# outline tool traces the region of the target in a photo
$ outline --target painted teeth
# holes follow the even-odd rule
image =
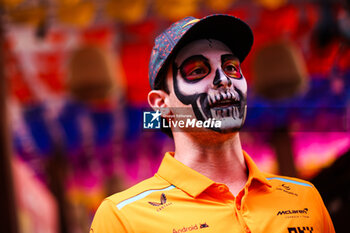
[[[232,116],[233,114],[233,108],[229,108],[228,116]]]
[[[237,107],[235,107],[234,110],[235,111],[234,115],[238,118],[239,116],[239,112]]]
[[[212,101],[209,95],[208,98],[208,102],[210,106],[212,105]]]
[[[213,109],[211,109],[211,115],[213,118],[217,118],[216,111]]]
[[[240,117],[239,112],[239,108],[234,106],[232,106],[232,107],[220,109],[211,109],[211,113],[213,118],[216,118],[231,117],[234,119],[239,119]]]
[[[239,99],[234,93],[225,91],[227,92],[223,93],[219,93],[215,95],[213,94],[209,94],[208,97],[208,101],[210,106],[214,105],[216,102],[224,100],[230,100],[239,101]]]
[[[211,106],[215,101],[215,99],[213,95],[211,94],[209,94],[208,99],[210,100],[208,100]]]

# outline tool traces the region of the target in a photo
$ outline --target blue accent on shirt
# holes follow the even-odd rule
[[[284,178],[276,177],[271,177],[269,178],[265,178],[268,180],[272,180],[274,179],[286,182],[300,185],[310,187],[312,187],[312,185],[305,183],[301,182],[288,179]]]

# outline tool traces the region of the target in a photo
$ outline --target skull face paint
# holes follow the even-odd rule
[[[202,39],[190,43],[181,49],[177,55],[173,65],[173,80],[174,92],[177,98],[185,105],[191,105],[197,119],[203,121],[210,119],[221,120],[221,128],[212,128],[212,130],[225,133],[239,130],[245,121],[246,110],[247,83],[240,69],[240,62],[226,45],[219,41],[211,39]]]

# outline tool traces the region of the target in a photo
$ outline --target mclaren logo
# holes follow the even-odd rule
[[[157,208],[157,212],[161,211],[162,210],[166,207],[170,205],[172,205],[172,203],[170,202],[167,203],[167,199],[165,194],[163,193],[162,193],[160,198],[160,202],[148,202],[150,205],[155,206],[160,208]]]
[[[308,208],[303,208],[305,209],[293,210],[287,210],[279,211],[277,214],[277,216],[282,215],[289,215],[304,214],[308,214]]]

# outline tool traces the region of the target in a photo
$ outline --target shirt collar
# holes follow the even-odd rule
[[[214,181],[185,165],[179,161],[174,158],[174,152],[167,152],[165,155],[157,173],[161,177],[167,181],[171,184],[179,188],[193,197],[196,197],[200,194],[210,186],[215,183]],[[243,151],[244,158],[249,172],[248,180],[246,186],[250,185],[253,179],[255,179],[268,186],[271,187],[268,181],[263,174],[262,174],[253,161],[245,151]]]
[[[244,151],[243,152],[245,162],[249,172],[248,179],[246,185],[247,186],[249,186],[254,179],[259,181],[263,184],[268,185],[266,186],[271,187],[271,185],[264,175],[258,168],[254,162],[248,154]]]
[[[203,175],[182,163],[174,158],[174,152],[167,152],[164,157],[157,174],[167,181],[171,184],[177,187],[194,197],[196,197],[215,182]]]

